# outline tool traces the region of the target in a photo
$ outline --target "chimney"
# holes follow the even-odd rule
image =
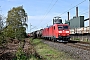
[[[68,14],[68,21],[69,19],[69,12],[67,12]]]
[[[76,7],[76,17],[78,17],[78,7]]]

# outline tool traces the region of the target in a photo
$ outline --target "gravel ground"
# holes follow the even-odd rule
[[[77,60],[90,60],[90,51],[88,51],[81,49],[75,47],[67,46],[67,44],[60,43],[56,43],[48,41],[42,40],[45,44],[47,44],[52,47],[61,51],[65,51],[64,52],[69,54],[71,56]]]

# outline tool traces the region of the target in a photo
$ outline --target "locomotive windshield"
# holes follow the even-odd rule
[[[58,26],[58,30],[67,29],[68,29],[68,26]]]
[[[68,29],[68,26],[63,26],[63,29]]]

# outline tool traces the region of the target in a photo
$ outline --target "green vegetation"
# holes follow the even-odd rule
[[[23,49],[23,44],[25,44],[22,42],[20,43],[19,47],[15,55],[15,58],[13,60],[41,60],[35,57],[35,54],[31,54],[32,52],[34,53],[33,51],[29,51],[32,50],[31,48],[30,50],[29,49],[27,53],[24,51],[24,49]],[[29,48],[29,47],[28,48]],[[34,48],[33,48],[34,49]]]
[[[84,42],[89,42],[90,44],[90,42],[87,38],[82,41]]]
[[[8,12],[8,16],[6,21],[6,25],[7,25],[5,30],[3,31],[5,32],[7,37],[13,38],[17,38],[19,40],[23,40],[20,38],[24,38],[26,33],[26,28],[24,26],[28,27],[27,26],[26,22],[27,18],[26,20],[27,16],[27,15],[25,11],[22,6],[18,6],[20,7],[14,7],[9,11]]]
[[[80,41],[80,39],[78,38],[76,38],[73,40]]]
[[[28,58],[25,53],[24,53],[22,48],[20,46],[18,50],[16,53],[16,58],[13,60],[28,60]]]
[[[4,43],[6,43],[3,31],[4,25],[4,20],[6,18],[1,15],[0,16],[0,46]]]
[[[63,52],[59,52],[61,51],[56,50],[49,46],[41,42],[41,40],[37,39],[36,39],[32,40],[32,41],[35,47],[38,54],[46,60],[74,60],[72,58]],[[31,40],[31,39],[30,38],[30,40]]]
[[[3,45],[3,43],[6,43],[8,38],[12,39],[16,39],[20,41],[21,41],[25,38],[26,34],[26,28],[28,25],[26,23],[27,19],[27,15],[25,11],[22,6],[18,6],[20,7],[13,7],[9,12],[8,10],[8,14],[5,22],[3,22],[4,18],[3,20],[0,14],[0,45]],[[3,25],[6,23],[6,26]]]
[[[89,42],[90,42],[88,39],[88,38],[81,37],[83,38],[79,39],[81,38],[77,38],[71,39],[77,41]]]
[[[34,50],[31,45],[31,48],[30,45],[28,49],[27,47],[27,50],[24,50],[25,40],[26,34],[26,30],[27,26],[28,26],[26,22],[27,20],[27,14],[23,8],[23,6],[18,6],[20,7],[14,7],[9,11],[8,12],[7,18],[6,19],[4,23],[5,24],[6,22],[6,26],[3,25],[3,22],[0,15],[0,47],[7,47],[7,45],[8,43],[13,44],[19,44],[20,42],[20,46],[18,50],[15,54],[15,56],[14,60],[41,60],[39,59],[34,55],[36,54],[34,51],[34,54],[32,50]],[[27,52],[32,52],[30,53],[25,53]],[[10,49],[15,50],[13,48]],[[3,52],[2,54],[4,54]]]
[[[7,42],[11,43],[14,42],[16,43],[14,44],[21,42],[23,42],[26,36],[26,27],[28,26],[26,22],[27,20],[27,14],[23,8],[23,6],[18,6],[20,7],[13,7],[9,12],[8,10],[8,14],[5,21],[3,21],[4,19],[3,20],[0,14],[0,47],[6,47],[8,43]],[[17,52],[16,55],[16,59],[14,60],[27,60],[28,58],[25,53],[24,53],[22,49],[24,49],[20,47]]]

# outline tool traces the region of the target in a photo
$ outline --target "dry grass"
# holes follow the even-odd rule
[[[40,39],[35,39],[32,41],[38,54],[42,56],[41,57],[45,58],[45,60],[75,60],[63,52],[59,52],[61,51],[56,50],[49,46],[43,43],[42,43]]]

